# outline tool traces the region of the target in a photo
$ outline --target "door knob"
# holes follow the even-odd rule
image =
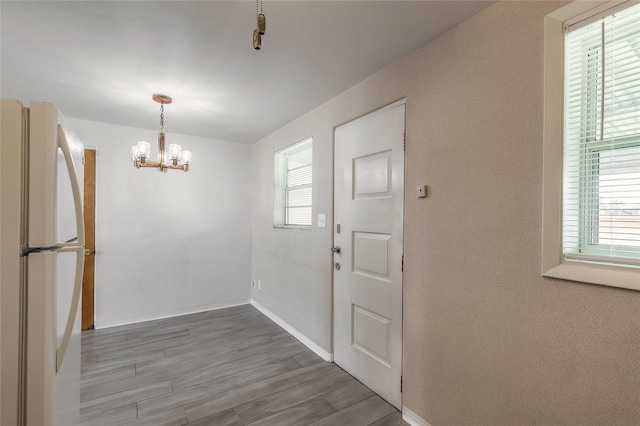
[[[340,253],[340,246],[333,246],[335,247],[331,247],[332,254],[333,253]]]
[[[84,254],[86,256],[88,256],[92,254],[91,250],[87,249],[85,249]]]

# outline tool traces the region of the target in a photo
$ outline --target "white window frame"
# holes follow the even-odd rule
[[[313,195],[312,182],[304,187],[310,187],[312,192],[311,199],[311,203],[310,207],[312,211],[309,225],[295,224],[290,223],[287,210],[291,208],[288,203],[288,191],[294,189],[299,189],[299,187],[288,187],[287,182],[286,170],[284,176],[279,176],[283,171],[277,165],[278,161],[278,157],[284,154],[286,156],[289,151],[294,151],[298,146],[309,143],[309,148],[313,154],[313,137],[310,136],[274,152],[274,192],[274,220],[273,229],[311,230],[313,223]],[[313,159],[309,166],[311,169],[311,181],[313,181]],[[283,191],[279,195],[278,191]],[[284,178],[284,182],[280,181]]]
[[[564,29],[566,25],[581,22],[612,8],[619,7],[628,1],[575,1],[545,16],[544,65],[544,110],[543,175],[543,276],[581,282],[636,290],[640,290],[640,269],[612,265],[594,264],[570,261],[563,259],[562,238],[563,151],[563,98],[564,88],[563,84],[564,66]]]

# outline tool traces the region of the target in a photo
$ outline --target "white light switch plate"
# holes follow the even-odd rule
[[[318,219],[317,224],[318,228],[325,228],[326,226],[326,215],[324,214],[318,214]]]

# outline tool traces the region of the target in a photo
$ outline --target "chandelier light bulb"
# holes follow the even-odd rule
[[[179,159],[181,150],[181,146],[178,144],[170,144],[169,147],[169,153],[170,159],[175,160]]]
[[[150,146],[150,143],[143,141],[139,141],[136,148],[137,148],[138,156],[140,159],[141,157],[148,158],[150,155],[151,150]]]
[[[192,155],[191,151],[185,150],[186,151],[182,151],[180,155],[180,162],[183,164],[190,165],[191,163]]]

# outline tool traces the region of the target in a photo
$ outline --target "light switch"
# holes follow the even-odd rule
[[[417,197],[420,198],[426,198],[427,196],[427,186],[425,185],[419,185],[421,186],[417,186]]]
[[[326,226],[326,215],[324,214],[318,214],[318,219],[317,224],[318,228],[325,228]]]

